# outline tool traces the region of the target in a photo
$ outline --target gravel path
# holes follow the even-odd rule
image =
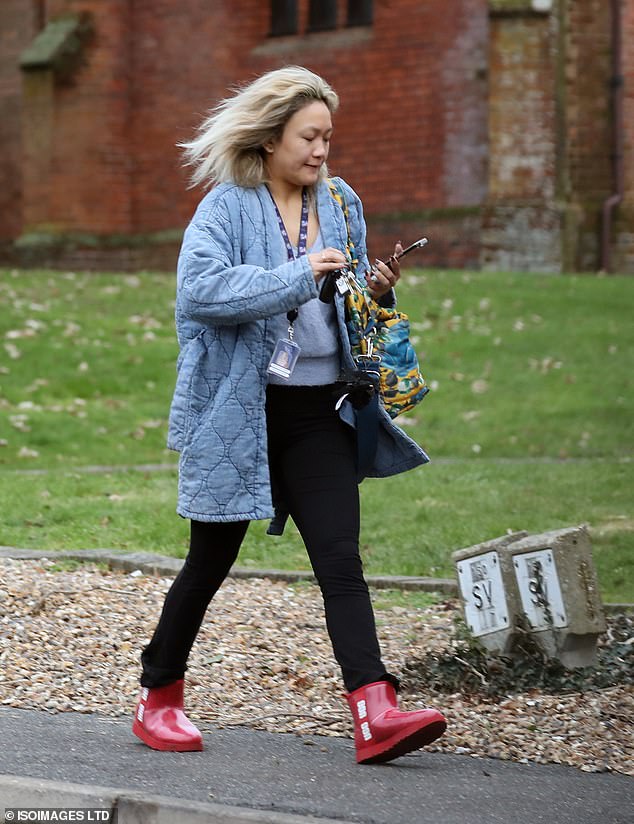
[[[5,705],[51,711],[97,712],[112,716],[131,715],[138,689],[138,656],[157,620],[170,579],[102,570],[86,563],[73,572],[55,571],[54,561],[18,561],[1,559],[0,570],[0,702]],[[316,586],[257,580],[228,579],[214,601],[189,662],[187,700],[189,715],[201,727],[243,725],[275,732],[344,736],[351,735],[351,723],[324,624],[321,597]],[[522,761],[550,762],[571,765],[588,772],[615,771],[634,776],[634,688],[626,685],[589,692],[552,695],[533,690],[495,700],[440,692],[426,694],[404,680],[401,704],[406,709],[432,704],[448,715],[449,731],[432,749]],[[394,607],[376,612],[385,665],[397,674],[430,652],[442,653],[454,646],[455,601],[423,609]]]

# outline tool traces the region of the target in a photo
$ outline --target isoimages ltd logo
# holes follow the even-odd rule
[[[91,822],[95,824],[116,824],[117,818],[116,812],[111,809],[100,808],[7,808],[4,811],[4,820],[9,823],[18,822]]]

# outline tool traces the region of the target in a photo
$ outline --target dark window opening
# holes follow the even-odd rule
[[[372,0],[348,0],[347,21],[347,26],[353,26],[370,25],[373,21],[373,4]]]
[[[311,0],[309,7],[309,12],[308,31],[319,31],[333,29],[337,28],[337,0]]]
[[[270,32],[271,36],[280,36],[296,34],[298,26],[297,4],[297,0],[272,0],[271,7],[271,27]]]

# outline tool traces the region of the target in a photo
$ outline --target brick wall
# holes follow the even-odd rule
[[[46,0],[4,0],[0,14],[0,239],[18,238],[22,259],[61,265],[84,258],[93,265],[125,267],[162,262],[165,269],[173,267],[180,234],[202,192],[189,190],[176,142],[189,138],[207,110],[235,84],[287,63],[300,63],[326,76],[342,97],[329,167],[358,189],[366,208],[372,254],[386,256],[396,238],[407,242],[426,232],[432,241],[415,262],[444,266],[485,266],[541,269],[596,268],[599,205],[611,189],[610,154],[608,0],[554,0],[551,13],[535,14],[531,0],[396,0],[374,3],[373,26],[346,28],[344,0],[340,0],[338,29],[307,34],[308,0],[299,0],[299,34],[270,38],[269,4],[260,0],[134,0]],[[68,81],[44,70],[21,75],[15,62],[45,20],[72,11],[92,14],[94,35],[85,45],[82,64]],[[634,0],[624,0],[628,196],[616,214],[615,261],[631,271],[634,114]]]
[[[0,244],[16,237],[22,230],[22,171],[21,126],[22,106],[21,77],[18,65],[19,55],[31,40],[37,29],[37,18],[35,5],[21,0],[4,0],[1,11],[0,34],[0,238]]]
[[[634,2],[628,0],[622,4],[623,43],[622,65],[624,84],[624,111],[623,115],[624,129],[624,200],[616,212],[615,239],[612,257],[615,271],[634,273]]]
[[[610,101],[611,19],[609,0],[557,0],[548,13],[536,13],[531,2],[494,0],[491,20],[489,106],[489,190],[483,218],[482,264],[488,268],[527,268],[546,271],[597,270],[599,266],[602,204],[614,189],[611,160],[613,132]],[[623,0],[624,7],[633,8],[632,0]]]
[[[422,4],[414,0],[375,5],[374,26],[347,29],[342,25],[338,30],[306,34],[308,2],[299,3],[299,36],[269,38],[268,4],[246,0],[236,4],[189,1],[187,15],[170,0],[135,3],[134,31],[138,33],[134,52],[133,143],[144,148],[136,157],[134,192],[135,230],[148,231],[171,228],[186,221],[200,192],[184,193],[185,178],[174,143],[189,136],[209,106],[227,93],[227,87],[284,64],[300,63],[327,77],[341,97],[330,164],[332,171],[344,175],[362,196],[370,224],[374,222],[377,254],[385,254],[407,228],[407,239],[426,230],[431,216],[420,212],[450,206],[470,206],[481,201],[485,184],[486,119],[484,113],[486,21],[483,0],[458,0],[452,22],[448,24],[443,3],[435,0]],[[451,245],[462,233],[451,225],[446,215],[436,224],[443,237],[429,248],[437,263],[443,263]],[[477,237],[470,237],[471,250],[456,249],[456,262],[466,254],[473,263],[477,257]],[[188,54],[198,55],[197,60],[184,60],[184,45]],[[403,226],[402,212],[408,212],[408,225]]]
[[[563,229],[563,257],[565,269],[573,270],[597,270],[600,265],[600,241],[602,204],[612,191],[611,152],[613,135],[610,104],[610,28],[611,24],[610,3],[605,0],[566,0],[565,11],[561,24],[564,29],[565,57],[562,82],[565,104],[562,126],[566,143],[565,152],[561,152],[558,161],[561,165],[562,191],[567,203]]]
[[[23,139],[26,150],[24,167],[26,171],[25,189],[24,232],[46,228],[56,233],[71,232],[105,234],[129,232],[132,226],[130,189],[133,148],[129,141],[130,102],[129,79],[129,58],[132,45],[129,14],[130,3],[125,0],[49,0],[46,7],[49,20],[64,12],[83,12],[92,16],[94,35],[86,49],[83,64],[68,83],[54,79],[50,95],[51,116],[46,124],[40,112],[47,106],[45,89],[38,88],[35,101],[28,93],[33,85],[44,85],[46,72],[30,72],[25,77],[25,110],[27,117]],[[40,157],[48,142],[49,162],[46,168]],[[32,122],[37,117],[39,126],[34,147]]]
[[[77,249],[77,233],[150,235],[183,227],[201,193],[187,190],[176,142],[188,137],[209,107],[227,92],[229,86],[286,63],[301,63],[326,76],[342,97],[330,167],[347,178],[363,197],[369,222],[376,228],[373,246],[377,255],[387,254],[397,238],[406,242],[427,231],[433,239],[425,259],[441,265],[477,262],[478,226],[473,214],[485,188],[486,119],[485,106],[487,17],[485,0],[453,0],[453,15],[447,15],[445,0],[411,0],[375,5],[374,26],[348,29],[344,24],[345,3],[340,3],[341,24],[338,30],[306,34],[307,0],[300,2],[300,35],[269,39],[269,4],[254,0],[227,2],[148,0],[101,2],[97,0],[52,0],[46,7],[50,18],[63,11],[85,11],[93,15],[95,35],[86,50],[84,66],[64,85],[37,71],[27,80],[27,120],[38,127],[25,139],[27,159],[23,232],[51,231],[60,241],[72,234]],[[49,250],[52,262],[68,254],[66,243]]]
[[[493,11],[490,20],[489,61],[489,167],[488,194],[484,217],[481,261],[484,268],[552,271],[560,268],[560,220],[554,200],[557,189],[557,118],[555,86],[557,30],[557,18],[548,14],[535,14],[527,2],[525,8]]]

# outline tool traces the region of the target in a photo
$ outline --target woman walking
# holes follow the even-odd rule
[[[280,533],[288,512],[301,534],[323,596],[327,628],[342,675],[354,721],[357,762],[384,762],[431,742],[444,732],[447,722],[436,709],[400,712],[397,702],[398,679],[384,668],[359,551],[359,479],[355,430],[348,422],[342,370],[353,368],[341,296],[324,303],[318,294],[328,274],[351,265],[346,255],[348,232],[342,209],[330,193],[326,166],[338,97],[323,79],[302,67],[287,67],[264,75],[218,105],[184,149],[196,183],[214,186],[200,203],[184,237],[178,265],[176,323],[180,349],[177,384],[171,409],[168,445],[180,453],[178,513],[191,521],[190,549],[182,569],[168,593],[158,625],[142,656],[142,689],[133,724],[134,733],[153,749],[175,751],[202,750],[202,736],[183,711],[185,665],[208,606],[234,562],[251,520],[275,517],[272,531]],[[336,180],[349,209],[349,229],[359,260],[356,275],[376,299],[393,304],[393,288],[399,278],[398,263],[368,265],[361,201],[345,181]],[[376,456],[369,475],[387,477],[425,463],[428,456],[381,412]]]

